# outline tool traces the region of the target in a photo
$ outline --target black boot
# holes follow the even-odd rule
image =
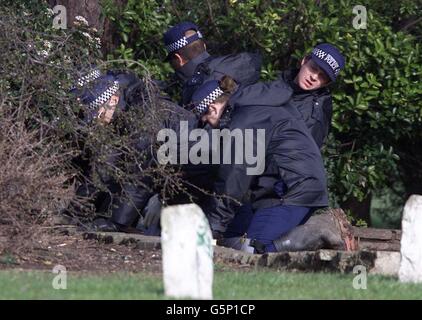
[[[327,249],[346,250],[345,245],[340,231],[336,224],[335,218],[332,214],[326,213],[314,215],[304,224],[298,226],[288,233],[273,242],[278,252],[289,251],[313,251],[321,249]]]
[[[144,208],[142,213],[142,217],[140,217],[138,222],[136,228],[141,231],[146,235],[155,236],[160,236],[161,234],[160,217],[161,213],[162,205],[159,195],[155,194],[155,195],[151,196]]]
[[[110,220],[113,224],[117,225],[119,229],[123,232],[137,232],[135,228],[137,222],[147,202],[151,196],[151,192],[148,191],[143,188],[126,185],[123,190],[124,190],[124,195],[119,196],[115,201],[113,206],[112,213]]]

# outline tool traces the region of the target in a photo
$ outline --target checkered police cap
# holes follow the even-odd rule
[[[120,89],[120,84],[118,80],[114,75],[110,74],[102,74],[97,70],[93,70],[86,75],[77,80],[78,88],[72,88],[71,92],[77,96],[80,102],[84,105],[88,106],[89,109],[95,109],[104,104]]]
[[[191,22],[183,22],[171,28],[165,33],[164,32],[163,38],[164,44],[168,52],[169,53],[174,52],[199,39],[202,39],[203,37],[197,26]],[[185,34],[189,30],[193,30],[197,32],[190,37],[186,37]]]
[[[78,91],[78,87],[80,90],[80,88],[85,86],[94,81],[100,77],[101,77],[101,72],[96,68],[95,68],[77,79],[74,83],[70,89],[71,90],[69,91],[74,93]]]
[[[323,43],[316,46],[313,50],[311,54],[311,58],[320,68],[324,70],[331,80],[334,82],[340,71],[344,68],[345,64],[345,60],[341,53],[336,47],[332,45],[327,43]]]
[[[81,87],[82,87],[95,80],[101,76],[101,74],[99,70],[95,69],[87,74],[88,75],[83,76],[77,80],[77,85]]]
[[[119,84],[117,81],[113,81],[112,85],[106,88],[104,92],[103,92],[93,101],[89,104],[89,108],[90,108],[94,109],[102,105],[108,101],[119,89]]]
[[[192,101],[194,106],[193,110],[197,115],[201,115],[207,112],[210,104],[219,98],[224,93],[219,86],[219,82],[215,80],[210,81],[206,82],[196,90],[192,96]]]

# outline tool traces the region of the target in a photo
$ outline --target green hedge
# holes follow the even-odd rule
[[[264,56],[262,80],[274,79],[278,71],[295,65],[317,42],[329,42],[338,46],[345,56],[347,65],[333,89],[334,106],[333,127],[327,148],[324,151],[333,205],[352,197],[362,200],[371,192],[392,184],[398,179],[407,177],[399,176],[401,167],[406,164],[406,141],[420,139],[419,125],[422,116],[421,87],[418,82],[422,73],[422,49],[413,34],[397,31],[399,24],[418,12],[421,6],[418,1],[403,1],[390,5],[383,1],[359,1],[366,7],[368,15],[367,29],[354,29],[352,23],[355,16],[352,10],[356,3],[348,0],[334,1],[271,1],[267,0],[235,1],[207,1],[129,0],[124,8],[118,11],[110,0],[104,2],[104,14],[113,20],[121,39],[121,46],[110,56],[139,60],[150,66],[156,78],[167,79],[171,71],[168,64],[162,63],[166,53],[161,43],[161,35],[170,26],[184,20],[192,20],[202,27],[210,53],[217,55],[243,51],[260,51]],[[415,168],[414,176],[422,176],[422,169]],[[418,26],[411,33],[421,30]]]
[[[368,14],[367,29],[355,30],[352,25],[355,2],[349,0],[331,1],[210,0],[206,1],[130,0],[121,8],[111,0],[102,0],[103,13],[110,20],[115,31],[113,38],[118,44],[115,50],[106,54],[108,59],[129,59],[142,63],[157,79],[168,80],[172,72],[170,66],[163,62],[166,53],[161,41],[163,32],[170,26],[184,20],[191,20],[200,25],[212,54],[219,55],[248,50],[262,52],[264,59],[262,80],[274,79],[279,71],[294,66],[317,42],[330,42],[339,47],[346,57],[346,69],[342,72],[337,84],[332,87],[334,102],[333,127],[324,154],[329,180],[332,205],[337,204],[351,198],[363,199],[370,193],[379,191],[386,186],[394,186],[398,182],[404,185],[405,193],[410,193],[422,176],[422,170],[419,166],[422,154],[418,141],[422,138],[421,122],[422,112],[420,77],[422,73],[422,50],[418,42],[420,38],[420,22],[409,28],[407,22],[421,10],[421,4],[417,0],[398,1],[391,5],[381,0],[362,0],[359,4],[366,6]],[[22,1],[1,0],[3,12],[14,12],[19,15],[21,31],[16,31],[20,41],[33,42],[41,51],[45,39],[62,48],[54,51],[44,63],[28,63],[32,58],[24,55],[3,53],[3,75],[0,81],[0,90],[8,92],[9,101],[21,97],[21,87],[29,84],[21,80],[34,77],[27,88],[35,91],[31,99],[42,110],[41,119],[64,137],[74,131],[74,118],[63,117],[69,110],[69,101],[62,99],[71,80],[67,71],[79,66],[99,62],[95,45],[84,39],[83,30],[56,31],[51,29],[51,21],[45,14],[47,7],[34,0]],[[144,73],[145,68],[135,63],[129,66],[139,73]],[[37,29],[39,38],[31,38]],[[30,109],[26,115],[30,119],[33,115]],[[18,68],[27,62],[27,69]],[[16,48],[23,44],[15,40]],[[26,54],[34,55],[33,49]],[[5,35],[2,41],[9,41]]]

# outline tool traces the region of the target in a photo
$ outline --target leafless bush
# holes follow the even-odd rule
[[[64,183],[69,180],[68,172],[62,163],[68,163],[69,154],[59,153],[54,143],[47,138],[40,138],[37,131],[29,131],[18,121],[14,118],[3,115],[0,119],[0,217],[3,221],[11,223],[18,227],[20,231],[34,223],[42,223],[48,215],[59,210],[63,204],[71,199],[73,195],[73,187]]]
[[[70,170],[64,165],[69,162],[70,154],[59,152],[55,142],[48,138],[40,137],[38,130],[29,131],[15,116],[4,115],[0,113],[0,234],[8,241],[0,244],[0,255],[3,250],[21,254],[34,247],[41,233],[46,232],[44,228],[51,225],[51,219],[54,213],[58,213],[74,196],[74,187],[68,183]]]
[[[139,107],[120,114],[111,126],[102,126],[95,123],[87,124],[82,121],[80,115],[82,106],[68,93],[76,79],[96,65],[103,71],[112,68],[124,69],[129,65],[124,60],[104,63],[95,41],[95,32],[86,26],[65,30],[55,30],[52,26],[52,19],[42,9],[42,4],[36,4],[37,12],[27,8],[16,10],[0,6],[0,60],[2,64],[0,71],[0,201],[0,220],[14,224],[19,232],[46,221],[50,213],[57,213],[69,201],[80,203],[87,199],[72,198],[76,183],[88,181],[100,190],[109,191],[95,170],[88,175],[81,171],[75,159],[89,162],[91,168],[99,167],[120,184],[143,185],[144,178],[148,177],[152,183],[147,187],[153,187],[165,197],[181,190],[181,177],[176,167],[158,165],[146,166],[144,160],[147,154],[154,154],[156,132],[168,114],[166,104],[156,97],[156,90],[146,69],[142,75],[144,80]],[[140,137],[151,139],[149,150],[138,150],[133,143]],[[119,154],[118,161],[110,164],[107,159],[108,154]]]

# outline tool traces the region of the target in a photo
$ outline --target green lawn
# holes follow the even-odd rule
[[[373,276],[368,277],[366,290],[357,290],[353,288],[353,274],[349,275],[314,273],[315,274],[295,273],[260,272],[225,272],[217,271],[215,275],[214,288],[214,299],[221,299],[422,299],[422,285],[402,284],[393,278]],[[52,288],[52,281],[56,274],[37,271],[30,272],[24,271],[0,271],[0,299],[163,299],[163,284],[160,276],[140,274],[113,274],[101,275],[67,274],[67,290],[56,290]]]

